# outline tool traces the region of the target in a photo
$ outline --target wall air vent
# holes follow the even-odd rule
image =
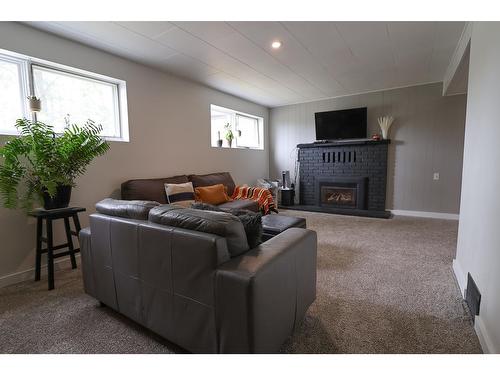
[[[328,152],[324,152],[322,153],[322,157],[323,163],[356,163],[356,151],[352,150],[354,151],[350,151]]]
[[[481,295],[475,282],[472,277],[470,273],[468,273],[467,281],[467,285],[465,295],[466,295],[465,299],[471,313],[473,321],[475,321],[475,315],[479,315],[480,309]]]

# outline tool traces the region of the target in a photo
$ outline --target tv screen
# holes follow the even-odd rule
[[[346,139],[367,138],[367,107],[359,108],[315,113],[316,140],[333,140]]]

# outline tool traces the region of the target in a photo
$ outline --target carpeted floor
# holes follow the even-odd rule
[[[293,211],[287,211],[283,214],[306,217],[309,228],[318,231],[318,267],[317,300],[311,307],[301,327],[283,346],[282,353],[480,353],[481,349],[465,305],[462,301],[451,267],[456,245],[457,222],[453,221],[399,217],[389,220],[352,217]],[[107,308],[99,307],[98,302],[83,293],[80,270],[64,270],[56,272],[56,290],[46,291],[46,279],[39,283],[27,282],[0,289],[0,353],[180,353],[184,351]]]

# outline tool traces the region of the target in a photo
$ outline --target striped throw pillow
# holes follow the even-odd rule
[[[195,198],[193,186],[191,181],[186,183],[174,184],[169,183],[165,183],[165,190],[167,198],[167,202],[170,204],[174,204],[179,205],[185,207],[190,207],[193,202],[194,204]]]

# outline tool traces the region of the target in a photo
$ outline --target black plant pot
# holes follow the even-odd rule
[[[56,187],[56,193],[54,197],[51,197],[46,190],[43,191],[44,209],[48,210],[68,207],[70,201],[71,195],[72,186],[61,186]]]

